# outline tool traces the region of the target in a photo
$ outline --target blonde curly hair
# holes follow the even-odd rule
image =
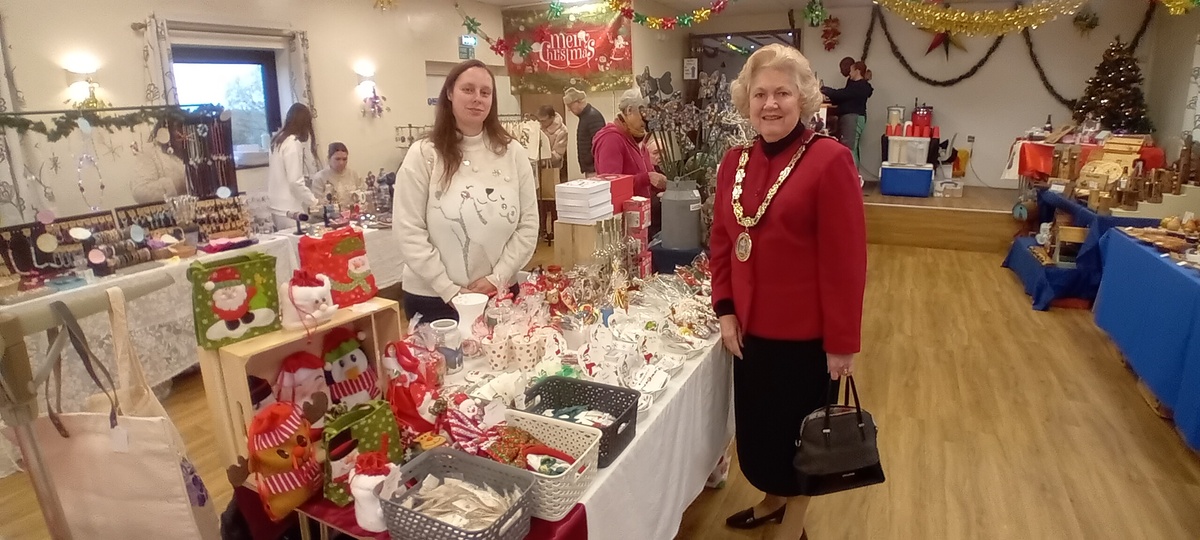
[[[778,69],[792,75],[798,90],[801,112],[800,118],[802,122],[810,118],[818,112],[823,99],[818,82],[807,59],[795,48],[780,44],[771,44],[760,49],[751,55],[735,81],[731,84],[731,92],[733,103],[739,112],[746,117],[750,117],[750,90],[755,76],[765,69]]]

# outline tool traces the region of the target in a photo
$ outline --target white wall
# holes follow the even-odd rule
[[[633,24],[631,38],[633,50],[633,70],[635,76],[641,74],[645,68],[649,67],[652,74],[657,77],[670,70],[678,90],[682,88],[682,60],[687,48],[687,29],[668,31],[649,29],[637,24]],[[567,111],[566,120],[569,134],[568,143],[568,178],[581,178],[577,153],[577,138],[578,118]],[[616,117],[616,102],[622,92],[601,92],[589,95],[589,102],[603,114],[606,120],[610,122]],[[680,10],[666,7],[659,3],[643,0],[636,0],[635,5],[638,10],[649,15],[668,16]]]
[[[990,60],[974,77],[949,88],[931,87],[911,77],[893,56],[882,31],[877,27],[866,62],[873,73],[874,94],[869,102],[868,123],[863,149],[865,176],[874,177],[880,160],[879,136],[883,134],[887,105],[904,105],[910,115],[914,98],[935,107],[934,119],[945,139],[958,134],[957,146],[965,145],[967,135],[975,135],[973,167],[982,181],[994,187],[1016,187],[998,180],[1013,140],[1030,127],[1043,125],[1049,113],[1057,126],[1067,121],[1070,113],[1050,96],[1039,82],[1021,35],[1008,35]],[[1129,41],[1141,20],[1145,2],[1108,1],[1101,4],[1100,25],[1085,39],[1075,29],[1067,16],[1033,31],[1033,43],[1052,84],[1068,98],[1079,97],[1113,35]],[[931,36],[884,10],[889,26],[902,53],[919,73],[936,80],[958,76],[981,58],[993,40],[989,38],[961,38],[968,52],[951,49],[949,62],[940,49],[925,55]],[[820,28],[802,28],[803,50],[817,72],[832,86],[841,87],[838,63],[843,56],[860,56],[871,12],[870,7],[840,7],[835,3],[826,3],[830,14],[841,19],[841,44],[830,53],[823,50]],[[692,29],[699,34],[781,29],[787,26],[786,10],[775,13],[740,16],[722,15]],[[1155,30],[1153,26],[1137,54],[1145,75],[1150,73]],[[1003,9],[1012,3],[971,2],[979,8]],[[1170,69],[1189,70],[1189,61],[1167,61]],[[968,183],[977,183],[975,176],[968,172]],[[1155,20],[1167,18],[1161,9]],[[801,4],[795,6],[799,20]]]
[[[458,62],[458,38],[464,30],[451,2],[440,0],[402,0],[393,11],[376,11],[368,0],[60,0],[6,0],[1,6],[17,83],[26,100],[25,110],[62,109],[67,81],[61,63],[73,52],[87,52],[101,61],[97,78],[103,89],[102,97],[116,106],[142,105],[144,88],[141,35],[129,26],[144,19],[152,12],[165,19],[301,30],[308,31],[314,100],[319,114],[316,125],[320,142],[344,141],[351,150],[351,166],[364,173],[382,167],[396,169],[403,153],[393,143],[393,126],[426,123],[431,116],[423,80],[426,60]],[[362,59],[377,65],[376,84],[392,110],[379,119],[363,118],[355,91],[357,79],[352,67]],[[59,175],[46,174],[60,198],[60,215],[83,211],[72,167],[63,167]],[[499,8],[463,0],[463,8],[482,23],[484,30],[497,35],[502,31]],[[127,194],[128,179],[106,177],[105,207],[132,203]],[[239,171],[239,182],[243,190],[265,185],[265,169]],[[487,64],[500,65],[501,60],[483,45],[476,55]]]
[[[1156,22],[1154,39],[1144,44],[1151,47],[1152,54],[1160,60],[1155,62],[1152,70],[1147,75],[1149,90],[1147,97],[1151,105],[1150,114],[1156,129],[1155,139],[1167,151],[1168,163],[1175,160],[1182,145],[1182,131],[1191,128],[1192,121],[1184,115],[1187,99],[1188,80],[1192,74],[1195,44],[1200,33],[1200,10],[1195,10],[1189,14],[1181,16],[1161,17]],[[1166,15],[1164,10],[1155,15]]]

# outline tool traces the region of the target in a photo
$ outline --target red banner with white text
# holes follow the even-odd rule
[[[567,86],[586,91],[608,91],[628,89],[634,85],[632,58],[631,23],[619,13],[611,11],[604,3],[579,5],[568,5],[561,16],[552,18],[545,6],[506,10],[502,12],[504,24],[504,40],[510,49],[506,55],[506,62],[514,94],[562,94]]]

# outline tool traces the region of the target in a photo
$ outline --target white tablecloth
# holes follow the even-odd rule
[[[32,300],[23,305],[49,306],[52,301],[65,300],[84,291],[118,286],[158,274],[167,274],[174,279],[173,285],[132,301],[128,309],[130,330],[135,349],[152,386],[164,383],[198,363],[192,313],[192,284],[186,279],[188,265],[195,260],[209,261],[231,257],[244,252],[257,251],[276,257],[277,280],[288,280],[298,264],[294,242],[280,236],[262,236],[258,244],[244,249],[208,255],[130,275],[103,278],[88,286]],[[63,406],[66,411],[77,411],[86,397],[97,391],[72,351],[64,355],[63,384]],[[79,320],[80,324],[97,356],[105,361],[111,370],[111,336],[107,313],[102,313]],[[26,337],[26,345],[34,365],[41,365],[47,344],[45,334]],[[11,459],[17,452],[0,436],[0,478],[15,471],[15,464]]]
[[[726,449],[732,435],[732,370],[730,355],[718,343],[696,360],[689,361],[650,408],[639,417],[635,439],[610,466],[600,470],[593,484],[581,499],[586,509],[589,540],[671,540],[677,534],[683,513],[704,488],[707,479]]]

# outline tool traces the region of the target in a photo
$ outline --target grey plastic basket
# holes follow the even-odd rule
[[[516,487],[520,493],[518,502],[489,528],[477,531],[468,531],[457,528],[438,520],[402,507],[400,503],[409,495],[407,491],[390,500],[380,500],[390,535],[393,540],[523,540],[530,530],[531,509],[529,492],[536,480],[529,472],[455,450],[443,448],[436,448],[425,452],[404,466],[393,471],[390,475],[400,475],[400,483],[405,486],[412,481],[418,482],[430,475],[440,479],[456,472],[469,481],[486,485],[497,490],[510,490]]]
[[[594,382],[556,376],[551,376],[541,381],[526,391],[526,412],[541,415],[547,410],[581,405],[610,414],[617,420],[613,424],[601,430],[602,434],[598,464],[599,468],[608,467],[630,443],[635,436],[637,421],[637,403],[640,395],[638,391]],[[560,422],[565,420],[553,419]]]

